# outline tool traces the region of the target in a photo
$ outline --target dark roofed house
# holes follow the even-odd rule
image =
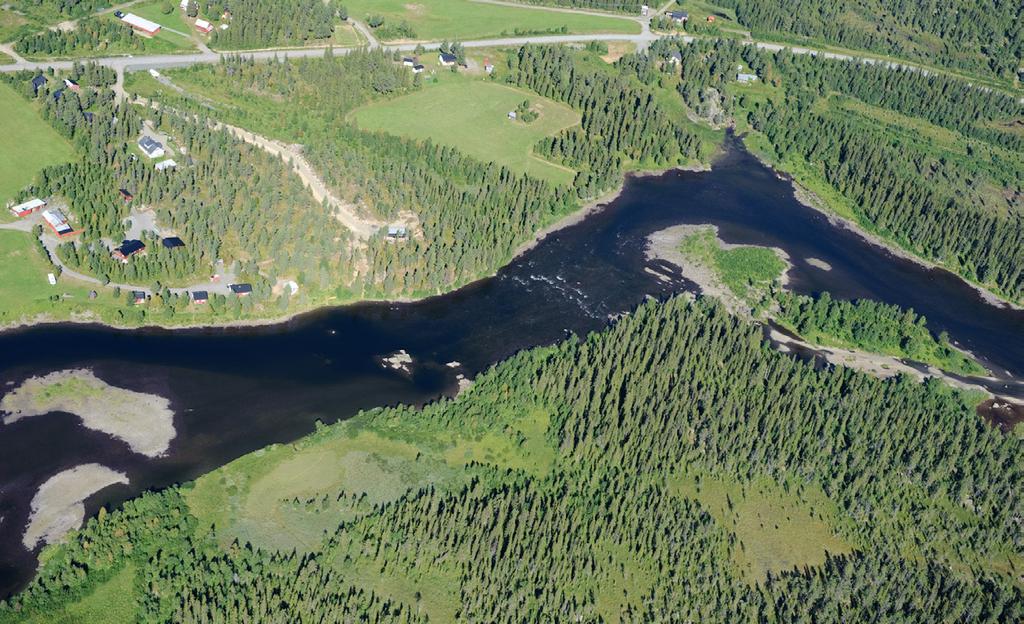
[[[62,89],[64,88],[58,89],[52,93],[52,96],[54,100],[60,100],[63,95],[63,93],[64,89]]]
[[[674,22],[678,23],[682,23],[688,21],[688,12],[684,11],[674,11],[667,14]]]
[[[682,63],[682,53],[678,50],[674,50],[666,56],[666,62],[673,65]]]
[[[240,297],[249,296],[252,292],[252,288],[251,284],[245,283],[241,283],[239,284],[231,284],[229,287],[232,292],[233,293]]]
[[[161,143],[149,136],[143,136],[138,140],[138,145],[149,158],[155,158],[163,156],[165,152]]]
[[[442,66],[450,66],[454,65],[457,61],[457,57],[455,55],[447,53],[439,53],[439,61]]]
[[[126,189],[122,188],[119,192],[121,196],[126,203],[130,202],[134,199],[133,194]]]
[[[414,73],[418,74],[423,72],[425,68],[424,65],[420,64],[414,64],[412,70],[413,68],[413,73]]]
[[[46,77],[42,74],[39,74],[33,78],[31,82],[33,89],[34,95],[38,95],[39,89],[45,85],[47,81]]]
[[[142,291],[132,291],[132,298],[134,305],[140,305],[146,303],[146,293]]]
[[[192,299],[195,304],[204,304],[208,302],[208,291],[194,291],[192,294]]]
[[[124,240],[120,246],[114,249],[112,256],[117,259],[123,262],[127,262],[128,258],[143,251],[145,249],[145,245],[141,240]]]
[[[164,248],[170,249],[181,248],[185,247],[185,243],[178,237],[167,237],[162,239],[162,244]]]
[[[413,67],[416,63],[416,58],[414,57],[403,57],[402,62],[404,66]]]

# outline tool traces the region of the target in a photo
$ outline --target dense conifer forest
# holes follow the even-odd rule
[[[856,0],[852,2],[836,2],[832,0],[801,0],[781,4],[770,0],[723,0],[722,5],[735,9],[738,22],[751,29],[755,37],[798,37],[822,41],[853,49],[865,49],[884,54],[1012,79],[1024,58],[1024,6],[1015,0],[967,0],[888,3],[877,0]]]
[[[111,48],[116,48],[117,52],[141,52],[146,50],[145,38],[136,35],[131,27],[121,22],[103,18],[87,18],[80,21],[75,29],[70,31],[48,30],[18,39],[14,46],[18,53],[25,55],[65,56],[80,52],[97,53]]]
[[[663,303],[650,302],[603,333],[520,354],[480,377],[465,395],[423,408],[380,409],[321,430],[295,445],[252,455],[192,484],[141,497],[89,521],[66,545],[53,548],[30,588],[0,607],[0,622],[58,614],[63,605],[86,599],[120,574],[131,576],[132,616],[142,621],[365,621],[376,622],[481,621],[921,622],[952,621],[1019,622],[1024,615],[1021,575],[1020,439],[985,425],[963,395],[935,381],[881,380],[843,368],[818,369],[767,347],[756,327],[728,315],[716,304],[679,298]],[[253,514],[226,501],[255,496],[258,476],[309,456],[325,469],[322,449],[371,437],[393,452],[381,451],[382,478],[357,489],[331,486],[299,502],[280,490],[258,507],[258,515],[225,523],[212,520],[228,504],[232,514]],[[835,536],[834,552],[792,568],[773,568],[753,577],[739,562],[772,528],[759,528],[747,501],[758,494],[795,501],[809,526]],[[274,546],[275,533],[239,539],[236,531],[287,510],[290,530],[309,524],[326,528],[321,542],[300,552]],[[364,504],[397,474],[432,476],[405,482],[390,501]],[[448,449],[460,439],[507,450],[466,459]],[[726,481],[736,487],[721,510],[707,502],[708,492]]]
[[[227,11],[231,14],[230,26],[227,30],[216,29],[211,43],[216,47],[226,49],[258,48],[288,45],[309,45],[327,40],[332,36],[336,17],[342,9],[340,4],[334,0],[326,2],[322,0],[292,0],[285,2],[274,0],[211,0],[201,2],[204,14],[216,17]]]
[[[654,92],[631,79],[634,69],[620,60],[620,71],[603,71],[581,61],[578,55],[565,47],[543,46],[525,46],[509,59],[510,82],[527,87],[543,95],[566,103],[582,112],[583,118],[579,128],[572,128],[540,143],[538,152],[579,171],[574,185],[581,197],[593,196],[618,182],[626,166],[674,166],[704,159],[707,151],[700,137],[680,119],[675,119],[658,100]]]

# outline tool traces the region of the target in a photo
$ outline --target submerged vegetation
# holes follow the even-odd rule
[[[772,612],[782,621],[838,622],[868,619],[927,622],[953,620],[1020,621],[1024,600],[1015,580],[1022,565],[1018,526],[1021,440],[986,426],[961,394],[937,382],[874,378],[842,367],[820,370],[766,347],[756,327],[730,316],[712,302],[681,299],[646,304],[603,333],[520,354],[483,375],[460,397],[423,408],[382,408],[320,430],[297,443],[260,450],[184,486],[146,495],[89,521],[67,544],[49,549],[38,577],[24,592],[0,607],[0,621],[20,621],[77,608],[129,573],[136,617],[142,621],[216,621],[227,609],[247,620],[274,621],[287,617],[398,622],[551,619],[660,621],[673,614],[688,620],[735,622]]]

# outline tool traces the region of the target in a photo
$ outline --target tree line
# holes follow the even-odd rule
[[[988,427],[959,393],[936,381],[920,383],[904,377],[882,380],[842,367],[822,369],[767,347],[758,328],[730,316],[713,301],[679,299],[647,303],[606,331],[517,355],[478,378],[471,392],[419,409],[404,407],[378,409],[361,416],[363,426],[396,441],[457,432],[473,435],[506,432],[518,415],[539,410],[552,417],[544,437],[555,456],[549,470],[511,468],[492,460],[468,463],[452,484],[413,488],[394,502],[376,505],[354,519],[341,520],[323,543],[304,553],[272,551],[217,537],[221,528],[200,522],[184,499],[189,485],[143,495],[110,514],[104,511],[49,554],[29,588],[0,606],[0,622],[53,614],[132,564],[138,621],[336,621],[358,616],[369,622],[424,622],[421,593],[443,594],[452,601],[455,621],[655,621],[914,622],[959,621],[1019,622],[1024,615],[1024,595],[1013,580],[1021,552],[1020,439]],[[710,473],[742,484],[767,478],[801,500],[805,489],[820,489],[837,510],[829,528],[857,547],[851,554],[827,556],[822,565],[773,572],[756,584],[747,583],[733,561],[744,542],[695,499],[673,492],[672,483],[683,475]]]
[[[217,18],[226,11],[231,15],[229,28],[225,30],[218,29],[214,31],[211,43],[215,48],[228,49],[258,48],[283,45],[304,45],[326,40],[333,36],[336,21],[340,16],[347,17],[347,12],[338,0],[291,0],[287,2],[272,0],[205,0],[203,14]]]
[[[579,197],[593,197],[618,182],[626,165],[668,167],[702,159],[706,149],[699,136],[662,106],[654,92],[632,81],[628,71],[604,70],[582,61],[576,53],[564,47],[526,45],[509,58],[509,82],[528,88],[542,95],[565,103],[581,112],[581,127],[568,129],[538,143],[537,152],[579,171],[573,184]]]
[[[798,0],[785,4],[764,0],[723,0],[722,5],[734,9],[739,22],[750,29],[755,36],[794,36],[823,41],[848,48],[863,49],[929,63],[992,75],[1013,80],[1024,55],[1024,7],[1018,2],[1003,0],[932,0],[891,4],[875,0],[856,0],[852,2],[838,2],[834,0]]]

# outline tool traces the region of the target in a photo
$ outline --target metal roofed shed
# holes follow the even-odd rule
[[[120,19],[137,31],[150,36],[157,34],[161,30],[161,25],[139,16],[132,13],[128,13],[123,15]]]
[[[46,205],[46,201],[36,198],[35,198],[11,207],[10,210],[13,215],[17,217],[23,217],[27,216],[33,212]]]

